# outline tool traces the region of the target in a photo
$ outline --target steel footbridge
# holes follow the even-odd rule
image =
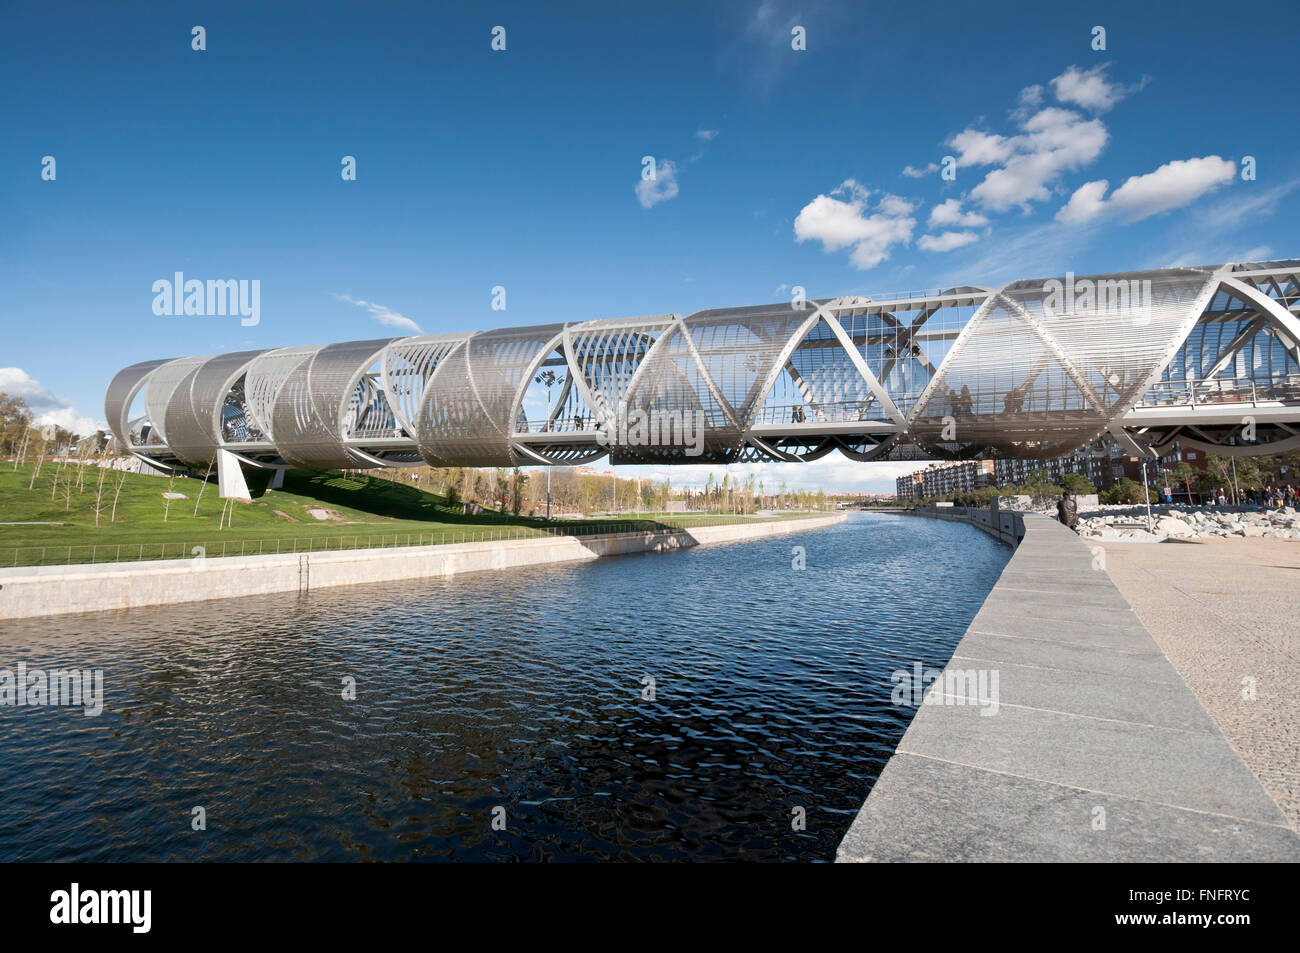
[[[1236,456],[1300,450],[1300,259],[1011,282],[997,289],[973,286],[887,296],[859,296],[645,317],[603,319],[471,333],[427,335],[147,361],[122,369],[108,386],[104,408],[119,445],[155,466],[204,468],[225,460],[255,467],[360,468],[416,465],[489,467],[575,465],[607,455],[617,464],[810,461],[836,451],[856,461],[1001,455],[1045,459],[1114,441],[1133,454],[1157,453],[1175,443]]]

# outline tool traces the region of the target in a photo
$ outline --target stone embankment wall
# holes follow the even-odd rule
[[[686,530],[631,532],[580,538],[571,536],[306,554],[170,560],[76,566],[35,567],[0,570],[0,619],[103,610],[278,593],[302,593],[316,588],[453,575],[468,572],[501,570],[627,554],[671,551],[695,546],[744,541],[823,528],[843,522],[844,513],[814,517],[697,527]]]

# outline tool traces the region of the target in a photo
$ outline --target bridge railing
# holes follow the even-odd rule
[[[1300,375],[1289,375],[1270,381],[1260,381],[1254,378],[1216,378],[1181,381],[1163,381],[1155,383],[1144,396],[1139,406],[1158,406],[1239,403],[1256,404],[1261,401],[1300,401]]]
[[[847,400],[841,401],[775,404],[764,405],[756,414],[753,423],[760,424],[793,424],[852,421],[862,419],[864,413],[872,413],[875,418],[885,418],[885,413],[875,398],[864,400]]]

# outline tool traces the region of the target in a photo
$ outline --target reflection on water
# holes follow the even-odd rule
[[[837,527],[751,543],[517,571],[184,605],[3,623],[0,664],[104,669],[105,712],[93,719],[74,709],[2,707],[4,783],[0,799],[0,858],[49,860],[756,859],[828,860],[911,716],[890,705],[890,671],[945,662],[1010,553],[971,527],[917,518],[857,513]],[[206,811],[207,831],[191,831],[191,810]],[[794,546],[806,548],[806,570],[791,569]],[[806,831],[790,829],[795,807],[806,809]],[[506,830],[491,829],[495,807],[504,807]],[[356,700],[342,698],[348,677],[356,680]],[[654,700],[643,699],[645,675],[654,678]]]

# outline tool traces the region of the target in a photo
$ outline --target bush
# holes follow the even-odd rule
[[[1099,494],[1099,502],[1106,504],[1120,504],[1129,505],[1142,504],[1148,502],[1145,492],[1141,484],[1129,478],[1125,477],[1109,489]]]

